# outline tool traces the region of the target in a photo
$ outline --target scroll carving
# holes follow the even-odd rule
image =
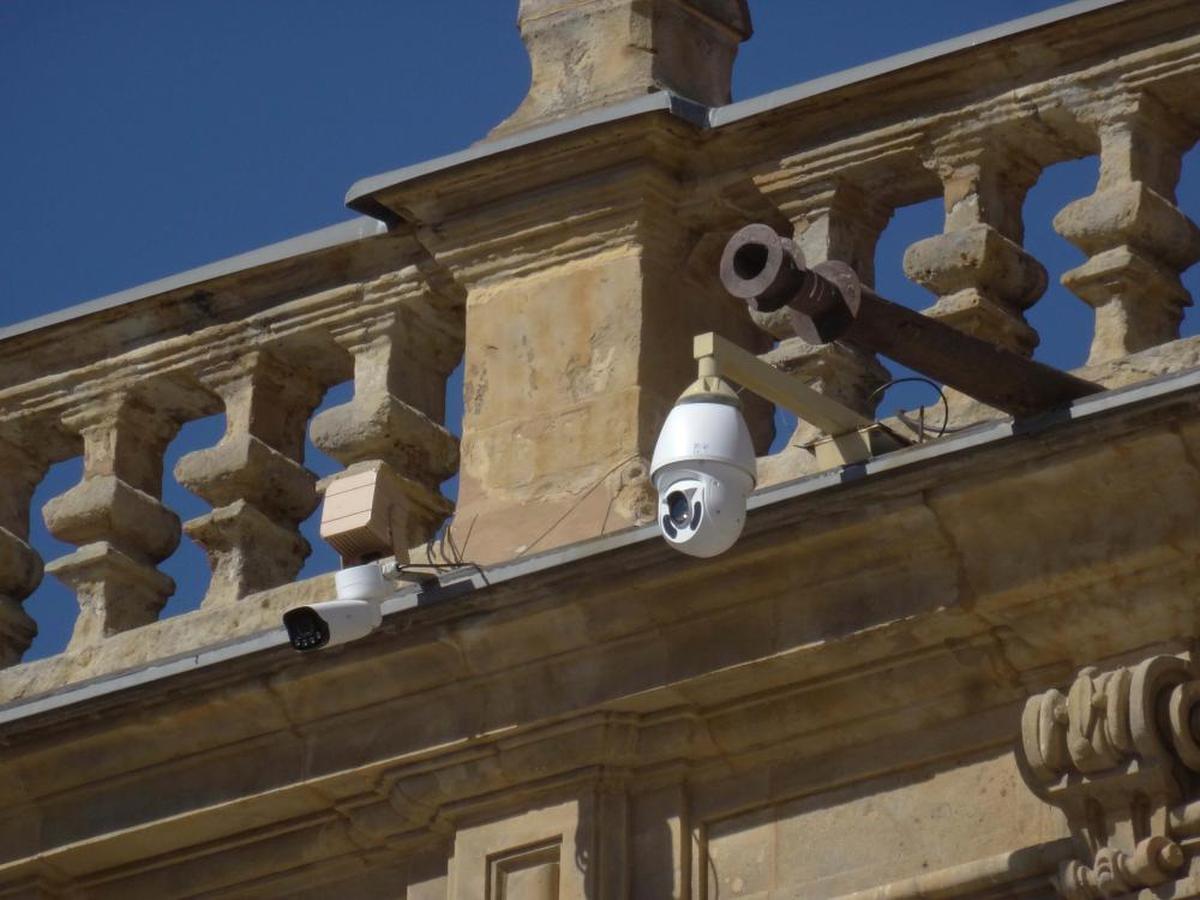
[[[1154,656],[1137,665],[1104,672],[1092,667],[1082,669],[1066,693],[1052,689],[1028,699],[1023,713],[1019,754],[1023,777],[1036,795],[1063,810],[1078,846],[1076,857],[1060,866],[1055,886],[1065,900],[1094,900],[1117,897],[1174,880],[1183,867],[1187,857],[1172,829],[1172,811],[1187,800],[1200,770],[1200,743],[1192,726],[1193,712],[1200,714],[1200,683],[1189,660],[1171,656]]]

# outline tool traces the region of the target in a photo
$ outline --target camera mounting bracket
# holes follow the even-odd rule
[[[705,333],[694,337],[693,354],[698,363],[699,381],[722,376],[788,410],[828,435],[811,445],[817,461],[823,468],[860,462],[882,453],[897,449],[910,443],[878,422],[810,388],[795,377],[787,375],[715,333]]]

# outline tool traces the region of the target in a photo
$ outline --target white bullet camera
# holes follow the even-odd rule
[[[735,395],[722,381],[718,390],[698,392],[689,389],[671,411],[658,438],[651,466],[651,477],[659,495],[658,524],[665,539],[679,551],[698,557],[713,557],[730,548],[740,536],[746,517],[746,500],[756,484],[756,459],[752,440]]]
[[[283,613],[283,624],[287,631],[292,647],[299,651],[317,650],[338,645],[364,637],[381,624],[381,601],[392,593],[392,588],[384,578],[379,563],[373,563],[343,569],[335,573],[336,600],[292,608]]]

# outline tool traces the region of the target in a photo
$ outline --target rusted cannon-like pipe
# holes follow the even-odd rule
[[[826,262],[807,269],[797,248],[767,225],[756,224],[743,227],[727,243],[721,262],[721,280],[730,294],[748,301],[757,311],[772,312],[787,306],[796,335],[813,344],[825,344],[838,339],[881,354],[998,409],[1019,417],[1035,414],[1101,391],[1101,387],[1049,366],[1034,361],[887,300],[861,284],[854,270],[842,262]]]

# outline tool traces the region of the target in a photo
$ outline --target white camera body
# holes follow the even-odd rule
[[[745,522],[747,498],[756,485],[756,459],[751,437],[737,403],[705,394],[692,399],[685,396],[669,413],[658,439],[651,464],[651,478],[659,495],[658,524],[665,539],[679,551],[697,557],[713,557],[732,547],[740,535]]]
[[[381,601],[393,591],[384,578],[379,563],[372,562],[367,564],[343,569],[335,573],[336,600],[291,608],[283,614],[283,622],[293,648],[302,652],[332,647],[365,637],[382,624]]]

